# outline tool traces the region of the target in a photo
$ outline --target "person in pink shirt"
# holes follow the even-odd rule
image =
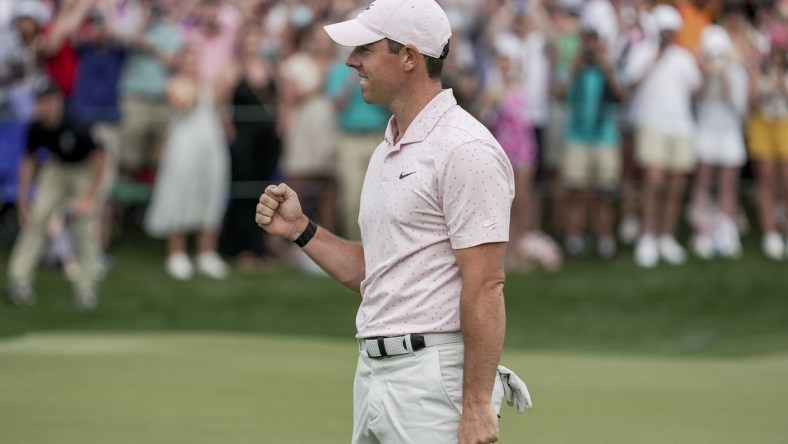
[[[452,90],[443,90],[440,76],[451,33],[447,14],[432,0],[376,0],[354,19],[324,27],[329,36],[340,45],[354,47],[345,63],[358,71],[364,101],[384,105],[392,114],[383,139],[372,155],[362,189],[360,215],[361,243],[341,239],[308,219],[302,211],[297,194],[286,184],[267,186],[256,209],[256,222],[269,233],[292,240],[332,277],[363,296],[356,320],[359,355],[354,386],[354,443],[488,443],[498,441],[497,412],[506,393],[510,405],[517,403],[520,411],[531,404],[524,383],[499,363],[505,330],[503,287],[505,279],[504,264],[514,186],[512,166],[500,145],[481,123],[457,105]]]
[[[187,41],[190,47],[194,48],[197,52],[198,73],[201,81],[207,84],[214,84],[226,71],[228,66],[234,66],[241,27],[243,23],[243,17],[236,7],[218,0],[200,0],[193,12],[193,27],[187,31]]]

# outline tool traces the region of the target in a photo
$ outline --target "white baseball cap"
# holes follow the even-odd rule
[[[703,52],[711,56],[720,56],[729,55],[733,48],[729,34],[722,26],[716,25],[709,25],[701,32],[701,48]]]
[[[652,16],[656,26],[659,31],[679,31],[683,26],[683,20],[680,14],[676,8],[669,5],[662,4],[655,7],[652,11]]]
[[[354,19],[330,25],[324,26],[325,31],[337,43],[344,46],[361,46],[387,38],[404,45],[413,44],[422,54],[435,58],[441,58],[451,35],[451,29],[447,15],[434,0],[375,0]]]
[[[39,27],[45,26],[50,19],[50,13],[46,6],[38,0],[22,0],[14,5],[12,16],[15,21],[22,18],[29,18],[35,21]]]
[[[506,31],[496,35],[493,42],[495,51],[500,56],[505,57],[513,61],[519,61],[522,53],[522,46],[520,40],[511,32]]]

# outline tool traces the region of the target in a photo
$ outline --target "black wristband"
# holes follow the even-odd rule
[[[306,228],[299,237],[295,240],[293,242],[302,248],[311,240],[316,233],[317,229],[317,225],[310,219],[308,224]]]

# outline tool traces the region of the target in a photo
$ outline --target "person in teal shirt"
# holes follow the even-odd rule
[[[342,213],[341,217],[343,233],[347,239],[360,240],[360,230],[358,224],[359,205],[362,186],[369,160],[374,150],[383,139],[386,126],[391,114],[382,106],[365,103],[359,84],[359,77],[355,70],[345,65],[344,58],[340,56],[328,71],[326,82],[326,94],[333,100],[337,110],[339,130],[340,134],[338,151],[337,174],[339,181]]]
[[[620,153],[620,137],[618,125],[618,104],[624,93],[615,73],[612,62],[597,32],[591,28],[585,26],[581,33],[582,47],[574,60],[572,69],[565,83],[559,87],[559,94],[566,99],[566,119],[564,133],[566,144],[561,163],[561,181],[568,194],[568,217],[566,229],[565,245],[568,255],[581,255],[586,249],[585,233],[590,228],[596,238],[598,255],[607,259],[613,257],[616,251],[616,244],[613,236],[614,218],[613,202],[618,191],[621,164]]]

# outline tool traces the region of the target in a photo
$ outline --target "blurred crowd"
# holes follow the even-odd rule
[[[742,237],[751,226],[741,200],[750,198],[762,253],[776,261],[786,258],[788,194],[788,2],[780,0],[439,0],[452,21],[453,34],[443,80],[461,105],[490,127],[514,166],[517,192],[512,211],[509,266],[559,268],[565,257],[595,255],[607,260],[621,254],[621,245],[631,245],[635,262],[642,267],[683,263],[691,252],[702,258],[742,256]],[[286,180],[298,193],[311,217],[326,228],[358,240],[358,203],[366,165],[389,120],[387,110],[363,102],[356,73],[343,64],[350,49],[335,46],[321,26],[353,17],[367,6],[368,0],[0,0],[0,165],[4,208],[11,208],[20,201],[19,164],[29,147],[29,129],[39,116],[41,101],[57,87],[67,118],[79,123],[104,153],[96,233],[105,252],[124,202],[117,190],[134,183],[151,191],[141,223],[148,234],[167,240],[166,271],[175,278],[188,279],[197,271],[216,278],[226,277],[228,258],[253,271],[272,258],[310,265],[299,252],[264,237],[253,218],[258,195],[267,183]],[[72,210],[65,201],[48,215],[46,231],[61,259],[70,257],[63,244]],[[196,254],[187,253],[194,234]]]

